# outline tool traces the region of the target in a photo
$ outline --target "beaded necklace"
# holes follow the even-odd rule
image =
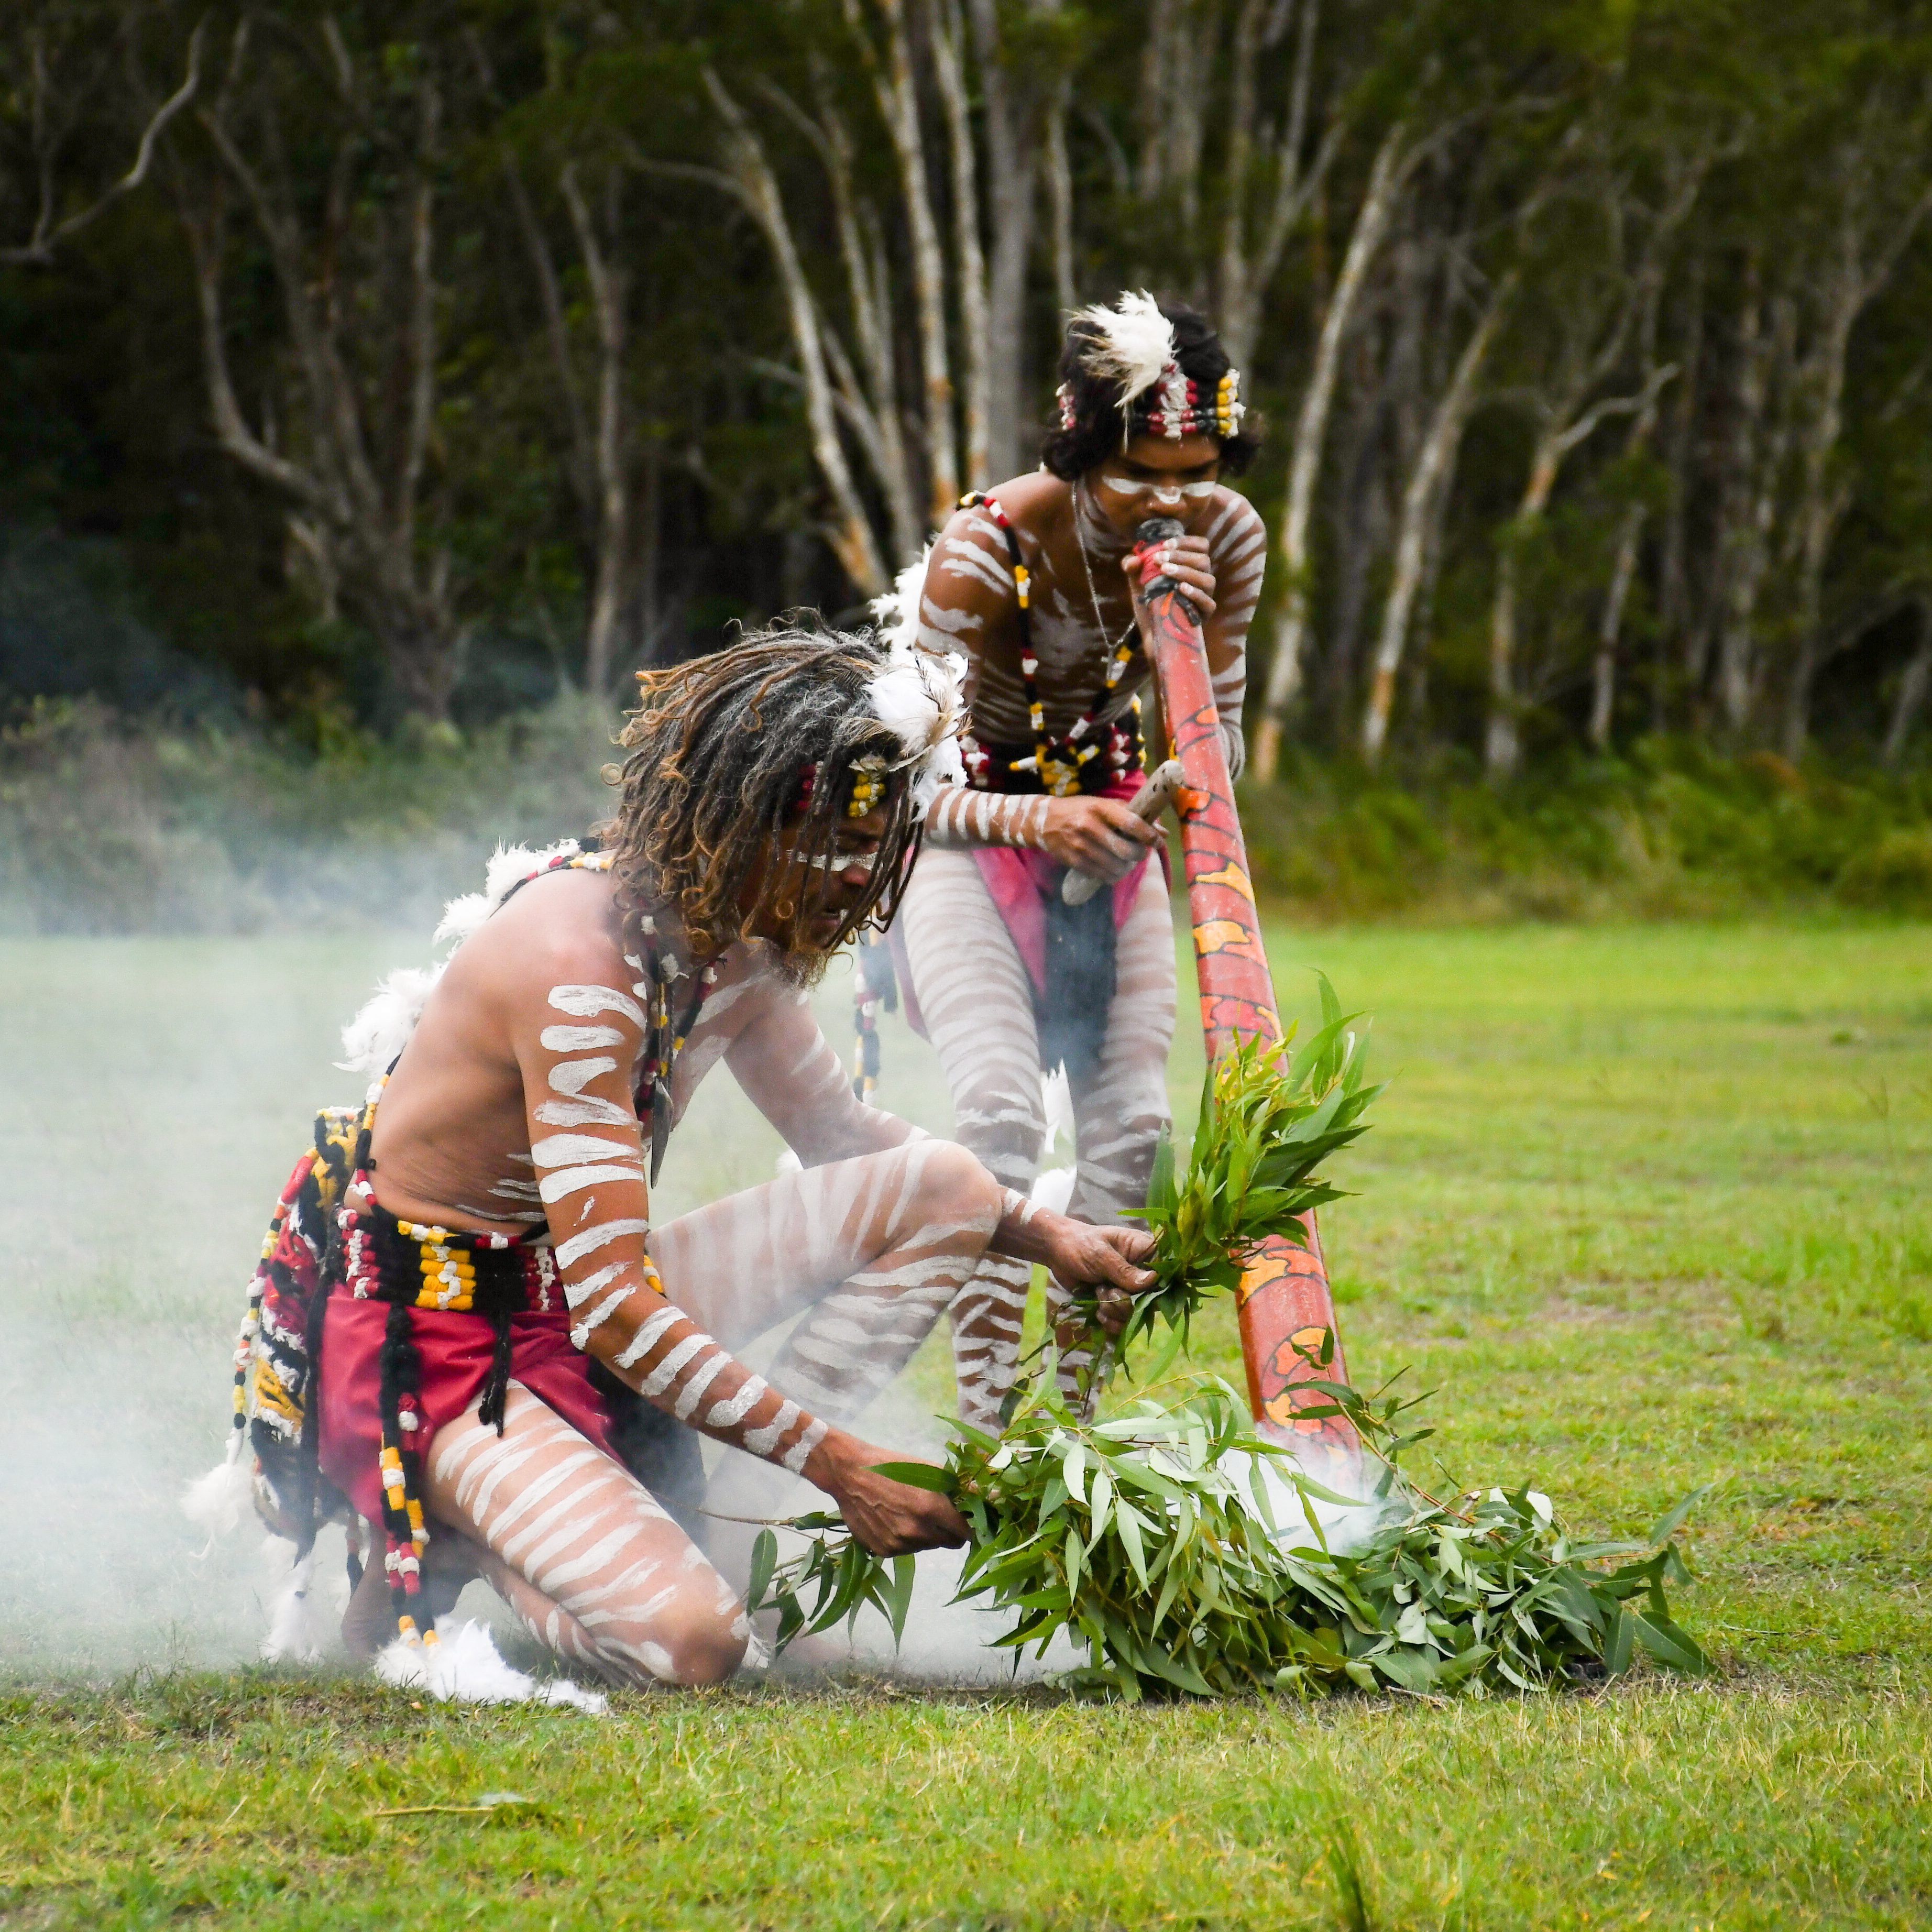
[[[656,1184],[672,1128],[671,1078],[676,1059],[718,974],[716,961],[692,976],[674,951],[659,939],[654,914],[646,913],[638,917],[644,955],[626,954],[624,961],[641,976],[630,990],[645,1004],[646,1038],[633,1099],[640,1122],[648,1123],[650,1182]],[[614,856],[608,852],[591,847],[557,856],[506,892],[505,902],[531,880],[563,868],[609,872]],[[674,1008],[673,988],[678,979],[692,976],[692,993],[681,1006]]]
[[[1037,681],[1038,660],[1033,646],[1030,620],[1030,574],[1024,562],[1016,530],[996,497],[974,491],[962,499],[962,507],[986,508],[1005,536],[1015,581],[1022,683],[1035,746],[1030,754],[1002,762],[1009,774],[1030,773],[1049,795],[1066,797],[1082,792],[1087,769],[1104,752],[1109,775],[1124,770],[1138,746],[1139,698],[1131,700],[1132,729],[1100,718],[1134,655],[1135,628],[1131,628],[1108,655],[1102,687],[1070,730],[1058,739],[1048,735]],[[985,747],[974,740],[965,749],[969,778],[980,788],[991,789],[992,759]],[[1097,725],[1106,736],[1083,742]]]

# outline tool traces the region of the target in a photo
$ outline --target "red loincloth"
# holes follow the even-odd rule
[[[997,913],[1006,928],[1039,998],[1046,993],[1046,899],[1058,887],[1064,869],[1044,853],[1029,848],[977,845],[970,848]],[[920,1012],[903,931],[896,922],[886,933],[908,1023],[920,1037],[929,1038]],[[1157,854],[1165,875],[1169,872],[1165,842],[1157,842],[1112,888],[1114,928],[1124,926],[1137,896],[1145,866]],[[1102,790],[1084,795],[1129,802],[1144,783],[1144,773],[1137,770],[1117,773]]]
[[[338,1287],[326,1304],[320,1393],[320,1469],[367,1520],[382,1520],[379,1456],[381,1443],[380,1356],[391,1308],[381,1300],[358,1298]],[[478,1400],[494,1360],[494,1336],[491,1322],[472,1312],[413,1308],[409,1313],[421,1362],[419,1447],[424,1472],[429,1471],[434,1431],[465,1414]],[[567,1312],[532,1310],[511,1317],[511,1376],[615,1460],[607,1404],[589,1379],[592,1359],[572,1346]]]

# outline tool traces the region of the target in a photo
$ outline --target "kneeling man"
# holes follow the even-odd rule
[[[672,1421],[757,1459],[782,1483],[800,1475],[826,1492],[862,1543],[884,1555],[959,1541],[964,1525],[944,1498],[877,1474],[888,1456],[841,1427],[903,1366],[989,1251],[1048,1264],[1061,1282],[1100,1285],[1116,1319],[1146,1275],[1147,1234],[1070,1222],[1001,1189],[974,1155],[859,1102],[808,1009],[806,990],[831,953],[872,919],[889,917],[917,847],[917,820],[951,748],[955,691],[944,661],[892,656],[871,639],[778,630],[682,668],[642,675],[616,814],[597,839],[493,868],[490,892],[451,908],[459,944],[430,987],[394,982],[349,1031],[352,1048],[387,1067],[344,1151],[308,1304],[306,1420],[322,1514],[338,1494],[386,1534],[351,1605],[347,1634],[434,1641],[432,1610],[452,1578],[486,1575],[532,1633],[561,1654],[623,1682],[701,1684],[729,1676],[745,1654],[749,1624],[733,1586],[620,1457],[621,1408],[640,1396]],[[803,1168],[654,1228],[648,1193],[665,1140],[705,1072],[721,1058],[800,1158]],[[732,1353],[775,1325],[802,1316],[765,1377]]]

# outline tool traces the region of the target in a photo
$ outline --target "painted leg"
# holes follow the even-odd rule
[[[1091,1078],[1072,1092],[1078,1165],[1069,1214],[1099,1226],[1129,1224],[1123,1211],[1144,1204],[1156,1144],[1170,1115],[1165,1076],[1175,1024],[1177,980],[1173,925],[1164,874],[1150,864],[1117,940],[1116,987],[1100,1058]],[[1062,1349],[1063,1377],[1083,1371],[1091,1358],[1090,1337],[1057,1319],[1066,1300],[1057,1283],[1049,1283],[1049,1306]]]
[[[1046,1130],[1030,981],[968,853],[928,848],[915,869],[902,911],[915,993],[952,1093],[957,1136],[1004,1185],[1026,1193],[1035,1180]],[[951,1318],[959,1414],[976,1426],[998,1429],[999,1406],[1016,1377],[1031,1266],[1000,1256],[988,1255],[951,1304]]]
[[[621,1467],[514,1380],[508,1384],[504,1435],[478,1422],[474,1411],[436,1432],[429,1460],[425,1496],[430,1516],[490,1553],[486,1570],[532,1633],[558,1654],[618,1681],[640,1686],[713,1684],[730,1676],[742,1660],[750,1627],[732,1590],[649,1493]]]

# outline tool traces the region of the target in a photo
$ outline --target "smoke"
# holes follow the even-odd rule
[[[0,940],[0,1052],[13,1102],[0,1121],[9,1186],[0,1209],[0,1678],[38,1683],[110,1678],[138,1668],[239,1667],[265,1654],[342,1661],[337,1630],[347,1593],[342,1532],[326,1529],[308,1571],[294,1574],[289,1544],[266,1535],[220,1477],[202,1492],[202,1521],[183,1511],[183,1494],[220,1465],[229,1440],[233,1342],[267,1217],[320,1105],[354,1103],[364,1083],[334,1066],[340,1028],[382,973],[430,958],[426,934],[414,941],[377,934],[254,938]],[[915,1680],[991,1684],[1013,1676],[1012,1654],[990,1648],[1003,1624],[995,1615],[952,1604],[961,1553],[923,1555],[904,1646],[896,1654],[882,1621],[862,1619],[853,1654]],[[655,1204],[666,1218],[770,1174],[782,1144],[722,1069],[707,1081],[672,1143]],[[899,1455],[939,1457],[952,1400],[950,1349],[942,1328],[900,1382],[856,1423],[866,1438]],[[884,1021],[880,1103],[939,1134],[951,1132],[951,1107],[935,1054],[896,1017]],[[512,1663],[530,1667],[535,1648],[491,1592],[478,1583],[466,1592],[456,1619],[482,1618]],[[848,1050],[853,1022],[846,976],[835,974],[814,999],[835,1049]],[[1066,1646],[1018,1669],[1022,1682],[1076,1660]]]
[[[109,1676],[135,1667],[236,1664],[257,1654],[290,1569],[286,1544],[266,1547],[250,1521],[225,1538],[189,1521],[178,1505],[184,1486],[218,1462],[226,1445],[233,1337],[268,1212],[319,1102],[352,1100],[355,1081],[328,1065],[341,1018],[396,943],[366,938],[338,940],[28,940],[0,944],[0,1054],[11,1097],[0,1125],[9,1186],[0,1210],[0,1676],[40,1680]]]

